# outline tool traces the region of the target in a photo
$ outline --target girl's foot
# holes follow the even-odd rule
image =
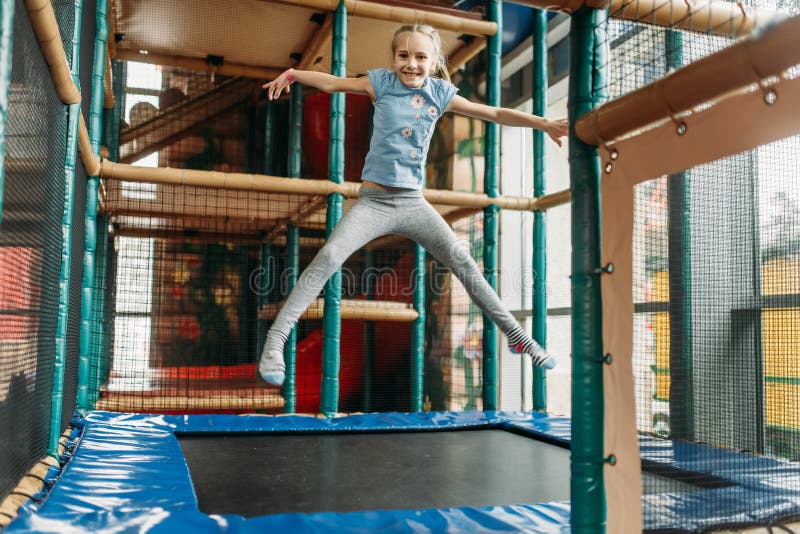
[[[279,386],[283,385],[285,378],[285,367],[283,351],[276,349],[270,349],[265,346],[259,362],[259,374],[266,382],[272,385]]]
[[[517,354],[526,354],[530,356],[534,365],[547,369],[553,369],[556,365],[555,359],[543,348],[537,343],[531,339],[521,330],[511,334],[508,338],[510,350]]]

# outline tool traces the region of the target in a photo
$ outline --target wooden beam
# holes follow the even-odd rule
[[[404,302],[344,299],[341,302],[341,318],[346,319],[412,322],[418,318],[418,312],[413,308],[413,304]],[[322,319],[324,310],[324,299],[315,299],[300,318],[301,320],[312,319]],[[259,319],[274,319],[284,303],[272,303],[261,306],[258,315]]]
[[[301,60],[296,68],[299,70],[310,70],[317,63],[317,59],[321,58],[326,48],[330,44],[332,37],[332,22],[333,18],[331,14],[327,13],[324,21],[320,28],[316,31],[303,51]]]
[[[361,185],[353,182],[336,183],[322,179],[289,178],[251,174],[169,168],[157,168],[137,167],[103,160],[100,176],[108,180],[122,180],[126,181],[214,188],[228,190],[242,190],[281,193],[311,196],[339,193],[348,198],[356,198]],[[432,204],[466,207],[483,208],[490,205],[496,205],[502,209],[525,211],[536,210],[537,199],[530,197],[519,197],[503,196],[491,198],[485,194],[426,189],[422,194]]]
[[[497,25],[493,22],[482,20],[475,20],[473,17],[430,10],[421,4],[416,8],[383,4],[361,0],[343,0],[349,16],[403,23],[419,23],[431,25],[441,30],[445,30],[473,35],[494,35],[497,31]],[[304,7],[332,12],[338,7],[340,0],[269,0],[275,3]]]
[[[205,59],[156,53],[146,53],[118,48],[114,59],[125,61],[131,61],[204,72],[214,73],[227,76],[238,76],[263,80],[273,79],[283,72],[284,68],[256,66],[234,63],[224,63],[220,65],[210,65]]]
[[[471,59],[481,52],[486,46],[486,38],[478,36],[475,36],[470,43],[465,43],[453,53],[447,62],[448,72],[452,75],[467,63]]]
[[[162,111],[147,121],[123,131],[120,136],[120,162],[131,163],[176,141],[197,125],[244,101],[254,93],[250,90],[254,85],[253,80],[246,78],[236,78],[226,81],[210,91]],[[136,141],[134,146],[125,146]]]
[[[653,25],[727,37],[740,37],[751,33],[756,26],[774,18],[776,14],[774,10],[748,8],[739,3],[728,2],[724,0],[712,0],[705,2],[697,2],[686,0],[509,0],[513,3],[553,11],[557,11],[572,14],[585,5],[593,8],[604,9],[608,8],[610,17]]]
[[[720,51],[705,57],[670,73],[665,77],[599,107],[579,119],[576,124],[576,132],[580,139],[592,145],[601,145],[645,127],[684,113],[731,92],[745,88],[800,64],[800,14],[776,24],[768,30],[742,40]]]
[[[323,196],[313,197],[292,215],[281,221],[269,232],[265,238],[265,242],[270,242],[283,233],[288,225],[302,226],[302,222],[309,216],[317,211],[327,204],[327,197]]]

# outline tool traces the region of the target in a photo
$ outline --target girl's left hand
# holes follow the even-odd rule
[[[562,146],[562,142],[561,138],[567,135],[569,126],[567,119],[559,119],[555,120],[548,120],[546,128],[544,130],[547,134],[558,146]]]
[[[291,85],[294,81],[291,71],[291,69],[288,69],[279,76],[270,82],[263,84],[261,89],[268,89],[268,96],[269,100],[274,100],[280,97],[283,91],[289,94]]]

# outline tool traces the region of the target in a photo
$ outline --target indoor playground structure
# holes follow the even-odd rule
[[[753,529],[800,532],[800,3],[796,0],[425,0],[0,0],[0,529],[10,532],[610,532],[700,532]],[[355,77],[389,64],[391,35],[400,24],[427,23],[440,30],[451,77],[464,98],[550,117],[570,117],[569,145],[559,150],[545,135],[445,114],[431,140],[424,195],[447,221],[528,332],[551,351],[559,365],[547,373],[507,350],[503,336],[469,299],[458,279],[418,245],[394,234],[375,240],[350,257],[303,316],[286,345],[287,380],[281,389],[258,377],[257,362],[267,329],[305,267],[355,200],[372,127],[372,105],[366,96],[321,93],[295,83],[290,94],[269,102],[260,86],[290,67]]]

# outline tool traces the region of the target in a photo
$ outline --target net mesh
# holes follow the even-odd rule
[[[49,434],[53,365],[59,296],[59,277],[62,235],[61,225],[64,208],[67,111],[54,92],[48,69],[28,19],[24,2],[17,1],[15,8],[12,72],[7,120],[4,195],[0,244],[0,424],[5,430],[0,435],[0,496],[5,497],[25,472],[45,454]]]
[[[104,186],[104,213],[108,218],[116,259],[115,296],[103,305],[112,312],[111,365],[106,371],[99,360],[92,372],[100,386],[97,407],[104,409],[184,413],[189,410],[282,412],[285,404],[280,389],[267,386],[257,377],[256,364],[267,328],[287,294],[291,262],[287,250],[287,227],[299,227],[299,270],[306,267],[324,242],[327,199],[322,197],[106,180]],[[256,80],[127,62],[119,161],[135,165],[285,175],[288,171],[290,105],[287,99],[267,103]],[[411,323],[394,320],[367,321],[347,315],[341,322],[339,410],[343,412],[409,410]],[[440,409],[474,409],[480,407],[481,363],[481,317],[463,289],[429,257],[428,279],[445,276],[446,283],[429,283],[429,304],[441,321],[427,351],[428,387],[426,405]],[[342,267],[343,307],[368,299],[393,302],[405,308],[411,305],[415,252],[410,242],[390,235],[353,255]],[[319,411],[323,336],[321,316],[312,314],[301,319],[297,331],[296,412],[313,413]],[[307,90],[303,94],[302,171],[303,177],[327,179],[330,100],[328,95]],[[367,98],[349,95],[346,102],[345,180],[359,180],[371,129],[371,107]],[[481,249],[480,217],[458,221],[456,229],[478,257]],[[443,159],[454,141],[437,135]],[[96,280],[95,293],[107,293],[101,279]],[[444,167],[436,176],[445,181],[452,171]],[[480,133],[468,129],[470,141]]]
[[[790,473],[796,466],[781,461],[798,461],[798,342],[800,335],[797,294],[799,267],[798,208],[800,201],[797,159],[800,149],[798,136],[747,152],[643,183],[635,188],[634,237],[634,371],[636,384],[637,426],[641,436],[646,531],[685,526],[692,521],[733,524],[764,524],[797,511],[767,511],[754,504],[754,499],[769,499],[768,483],[749,484],[745,481],[761,468]],[[609,64],[605,90],[611,100],[664,76],[668,71],[708,55],[733,43],[729,37],[702,35],[611,20],[608,25]],[[717,488],[702,498],[671,507],[675,480],[690,483],[682,491],[693,492],[701,488]],[[800,482],[790,476],[777,482],[787,496],[800,490]],[[797,2],[785,2],[771,8],[798,13]],[[655,469],[667,478],[650,476]]]

